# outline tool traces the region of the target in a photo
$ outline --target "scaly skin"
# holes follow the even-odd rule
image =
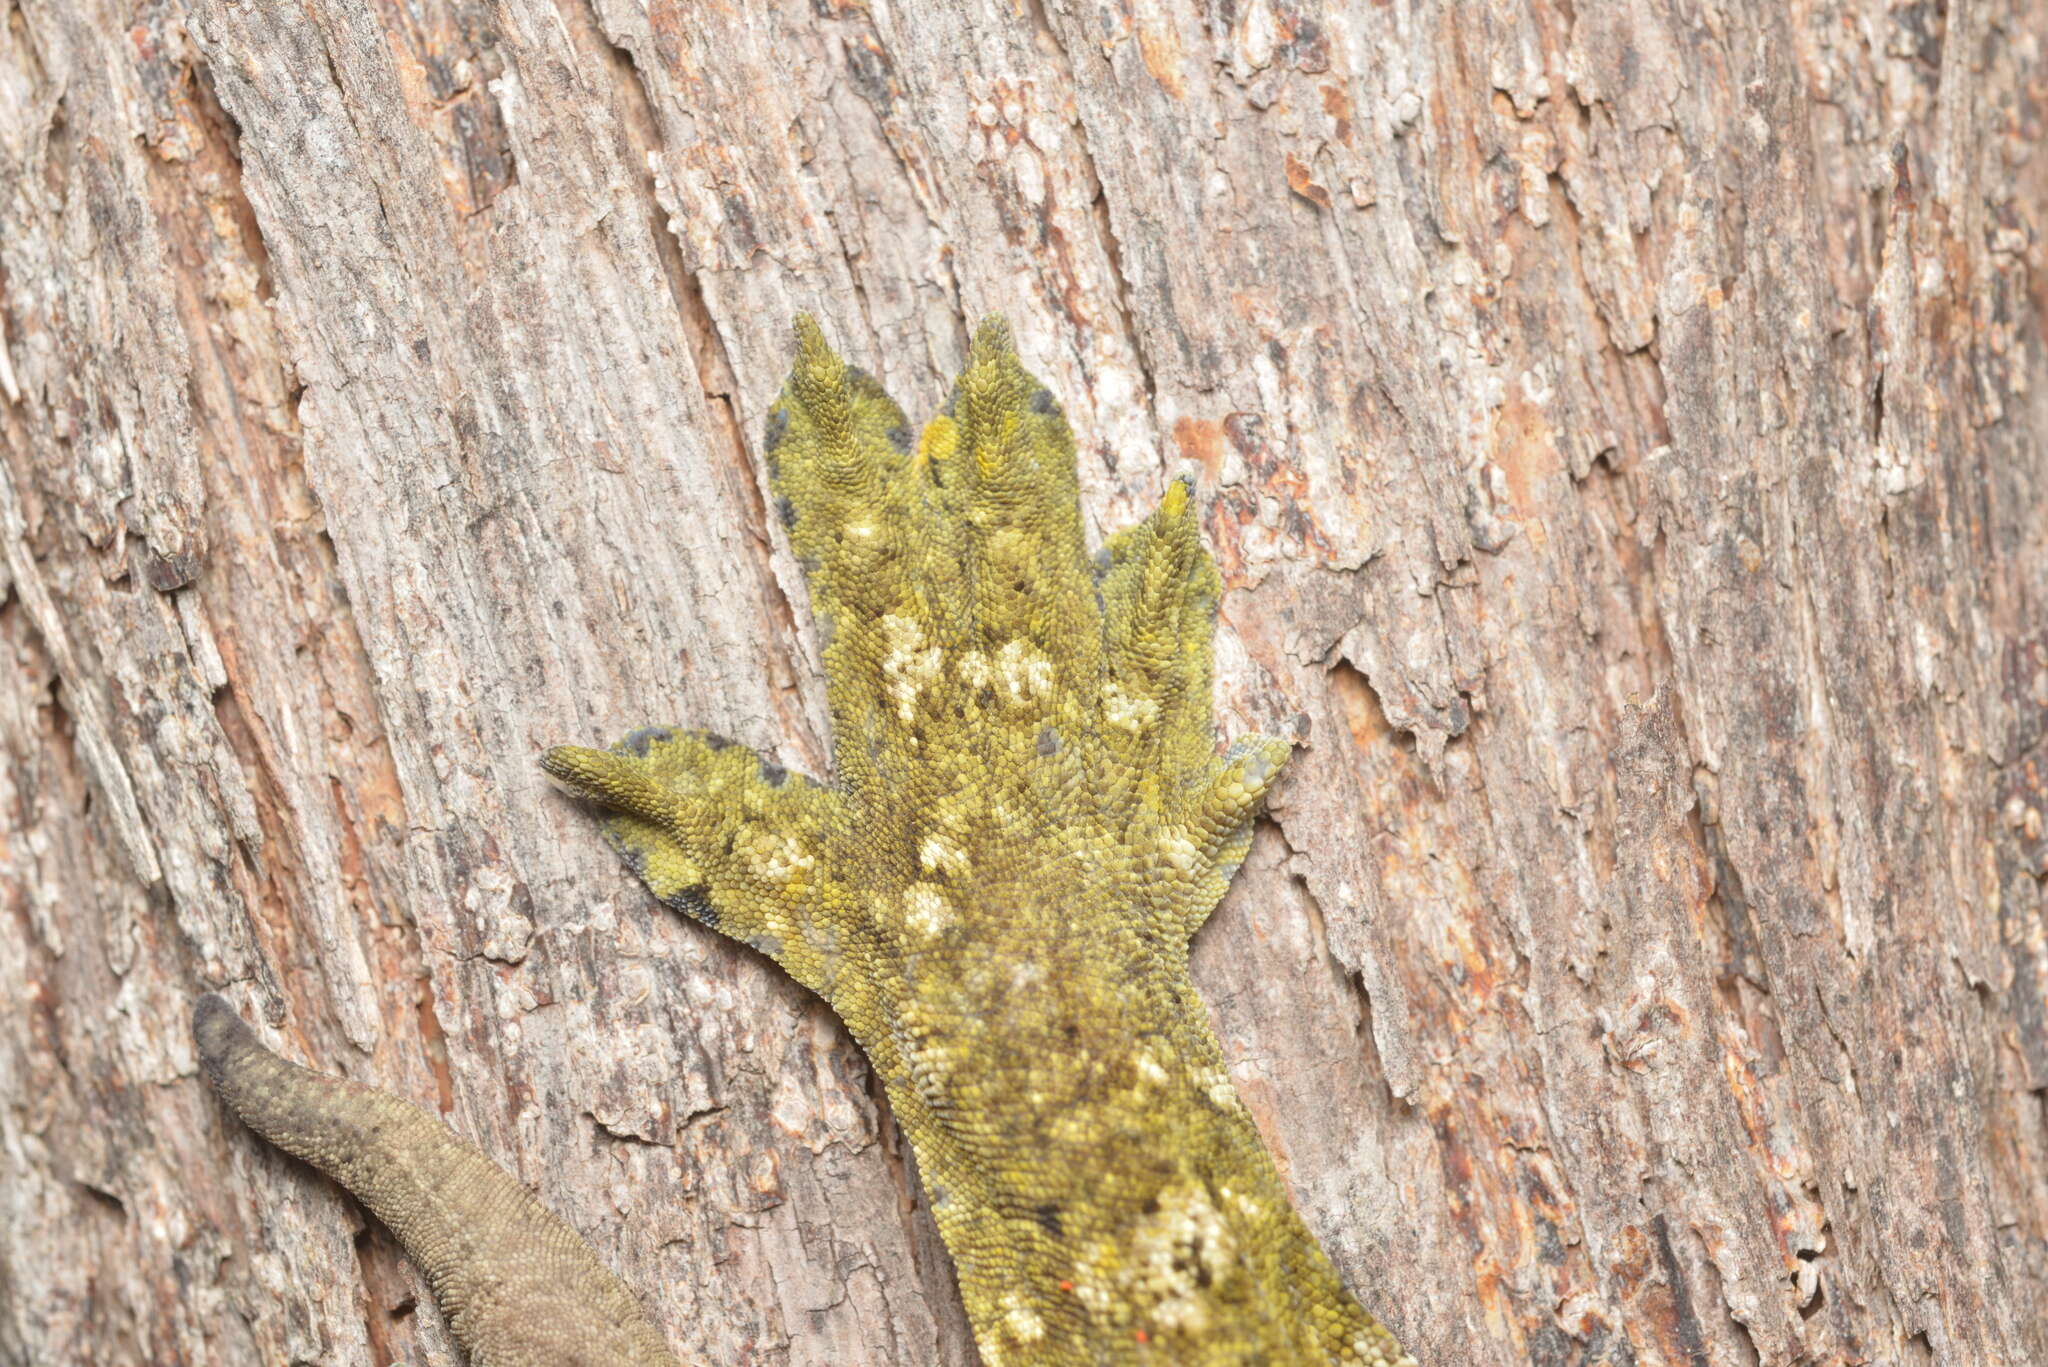
[[[388,1093],[293,1065],[263,1046],[223,998],[207,994],[195,1005],[194,1032],[201,1061],[217,1091],[247,1124],[272,1143],[315,1166],[354,1193],[395,1235],[427,1274],[437,1299],[475,1367],[678,1367],[633,1293],[610,1272],[574,1230],[539,1204],[524,1186],[426,1112]]]
[[[808,318],[797,320],[797,363],[768,423],[769,466],[823,635],[837,783],[822,787],[703,732],[649,728],[608,751],[558,747],[542,763],[568,789],[609,808],[608,835],[661,900],[766,953],[833,1006],[871,1059],[913,1148],[987,1367],[1069,1364],[1411,1364],[1390,1333],[1352,1299],[1298,1217],[1233,1085],[1187,969],[1187,944],[1244,857],[1256,809],[1290,751],[1285,741],[1252,736],[1217,755],[1210,715],[1212,622],[1219,586],[1185,482],[1174,484],[1150,520],[1113,538],[1092,566],[1085,552],[1071,435],[1056,402],[1022,369],[1000,320],[983,323],[948,407],[912,446],[903,414],[869,376],[843,365]]]

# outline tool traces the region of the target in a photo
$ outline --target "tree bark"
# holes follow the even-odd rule
[[[687,721],[822,774],[829,737],[804,590],[768,503],[755,439],[789,358],[787,318],[806,308],[920,420],[938,405],[976,314],[1001,310],[1077,430],[1092,532],[1130,524],[1191,467],[1225,582],[1217,705],[1226,732],[1282,730],[1305,744],[1195,965],[1243,1093],[1340,1270],[1426,1365],[2048,1363],[2048,376],[2043,344],[2048,12],[2034,0],[1434,5],[1300,0],[785,3],[12,0],[0,29],[0,642],[0,907],[0,1361],[450,1363],[457,1356],[417,1274],[347,1198],[234,1123],[194,1070],[190,1004],[220,988],[287,1054],[432,1106],[531,1185],[645,1294],[679,1354],[704,1363],[972,1363],[951,1274],[878,1089],[830,1014],[768,963],[656,907],[533,765],[539,748]]]

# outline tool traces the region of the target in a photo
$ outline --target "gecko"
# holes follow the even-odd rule
[[[842,361],[809,316],[797,317],[793,370],[768,416],[764,452],[779,515],[806,579],[820,639],[832,733],[832,781],[820,783],[702,729],[643,727],[606,749],[558,745],[540,759],[555,784],[603,813],[604,834],[665,905],[761,952],[830,1005],[868,1057],[911,1148],[985,1367],[1097,1365],[1416,1367],[1389,1330],[1353,1298],[1302,1221],[1235,1088],[1188,967],[1188,945],[1247,853],[1254,818],[1292,749],[1283,738],[1247,735],[1220,752],[1211,713],[1212,640],[1222,581],[1201,541],[1191,481],[1174,480],[1152,516],[1087,552],[1073,438],[1060,404],[1024,368],[1001,318],[982,322],[945,406],[913,440],[905,415],[870,375]],[[355,1191],[420,1263],[476,1367],[568,1362],[674,1363],[643,1309],[572,1230],[438,1120],[386,1094],[299,1068],[273,1055],[219,997],[205,998],[194,1017],[202,1062],[220,1093],[253,1129]]]

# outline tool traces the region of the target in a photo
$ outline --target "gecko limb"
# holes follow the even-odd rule
[[[602,1264],[580,1234],[538,1202],[521,1183],[431,1115],[390,1093],[291,1064],[263,1045],[222,997],[208,993],[195,1006],[193,1028],[201,1063],[221,1099],[257,1134],[339,1182],[390,1229],[426,1275],[452,1331],[477,1367],[678,1367],[676,1359],[632,1292]]]
[[[1156,513],[1089,557],[1081,518],[1073,438],[1059,404],[1022,366],[1001,320],[981,324],[947,406],[913,442],[903,414],[872,379],[836,357],[811,319],[798,318],[794,368],[769,417],[765,457],[820,631],[834,746],[830,787],[793,777],[753,753],[693,731],[640,731],[608,750],[559,746],[541,763],[568,791],[608,809],[608,835],[660,898],[763,951],[827,1000],[868,1055],[909,1138],[987,1367],[1119,1364],[1413,1366],[1390,1332],[1352,1298],[1302,1222],[1234,1087],[1187,968],[1187,944],[1245,856],[1255,815],[1290,752],[1285,740],[1248,736],[1220,754],[1211,717],[1212,629],[1220,587],[1188,482],[1170,484]]]

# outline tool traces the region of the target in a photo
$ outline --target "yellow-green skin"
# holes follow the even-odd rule
[[[824,647],[837,782],[824,787],[705,733],[650,728],[608,751],[558,747],[542,763],[568,789],[610,807],[609,836],[663,901],[762,951],[831,1004],[867,1053],[911,1142],[987,1367],[1039,1364],[1412,1364],[1390,1333],[1349,1295],[1299,1218],[1234,1089],[1187,968],[1187,946],[1244,856],[1255,811],[1290,751],[1284,740],[1251,736],[1217,755],[1210,711],[1212,623],[1219,587],[1185,483],[1174,483],[1151,519],[1114,537],[1092,564],[1085,551],[1071,435],[1058,404],[1020,365],[1003,322],[983,322],[948,406],[913,446],[903,414],[871,377],[842,363],[807,317],[798,319],[796,365],[770,417],[766,454],[794,549],[806,570]]]

